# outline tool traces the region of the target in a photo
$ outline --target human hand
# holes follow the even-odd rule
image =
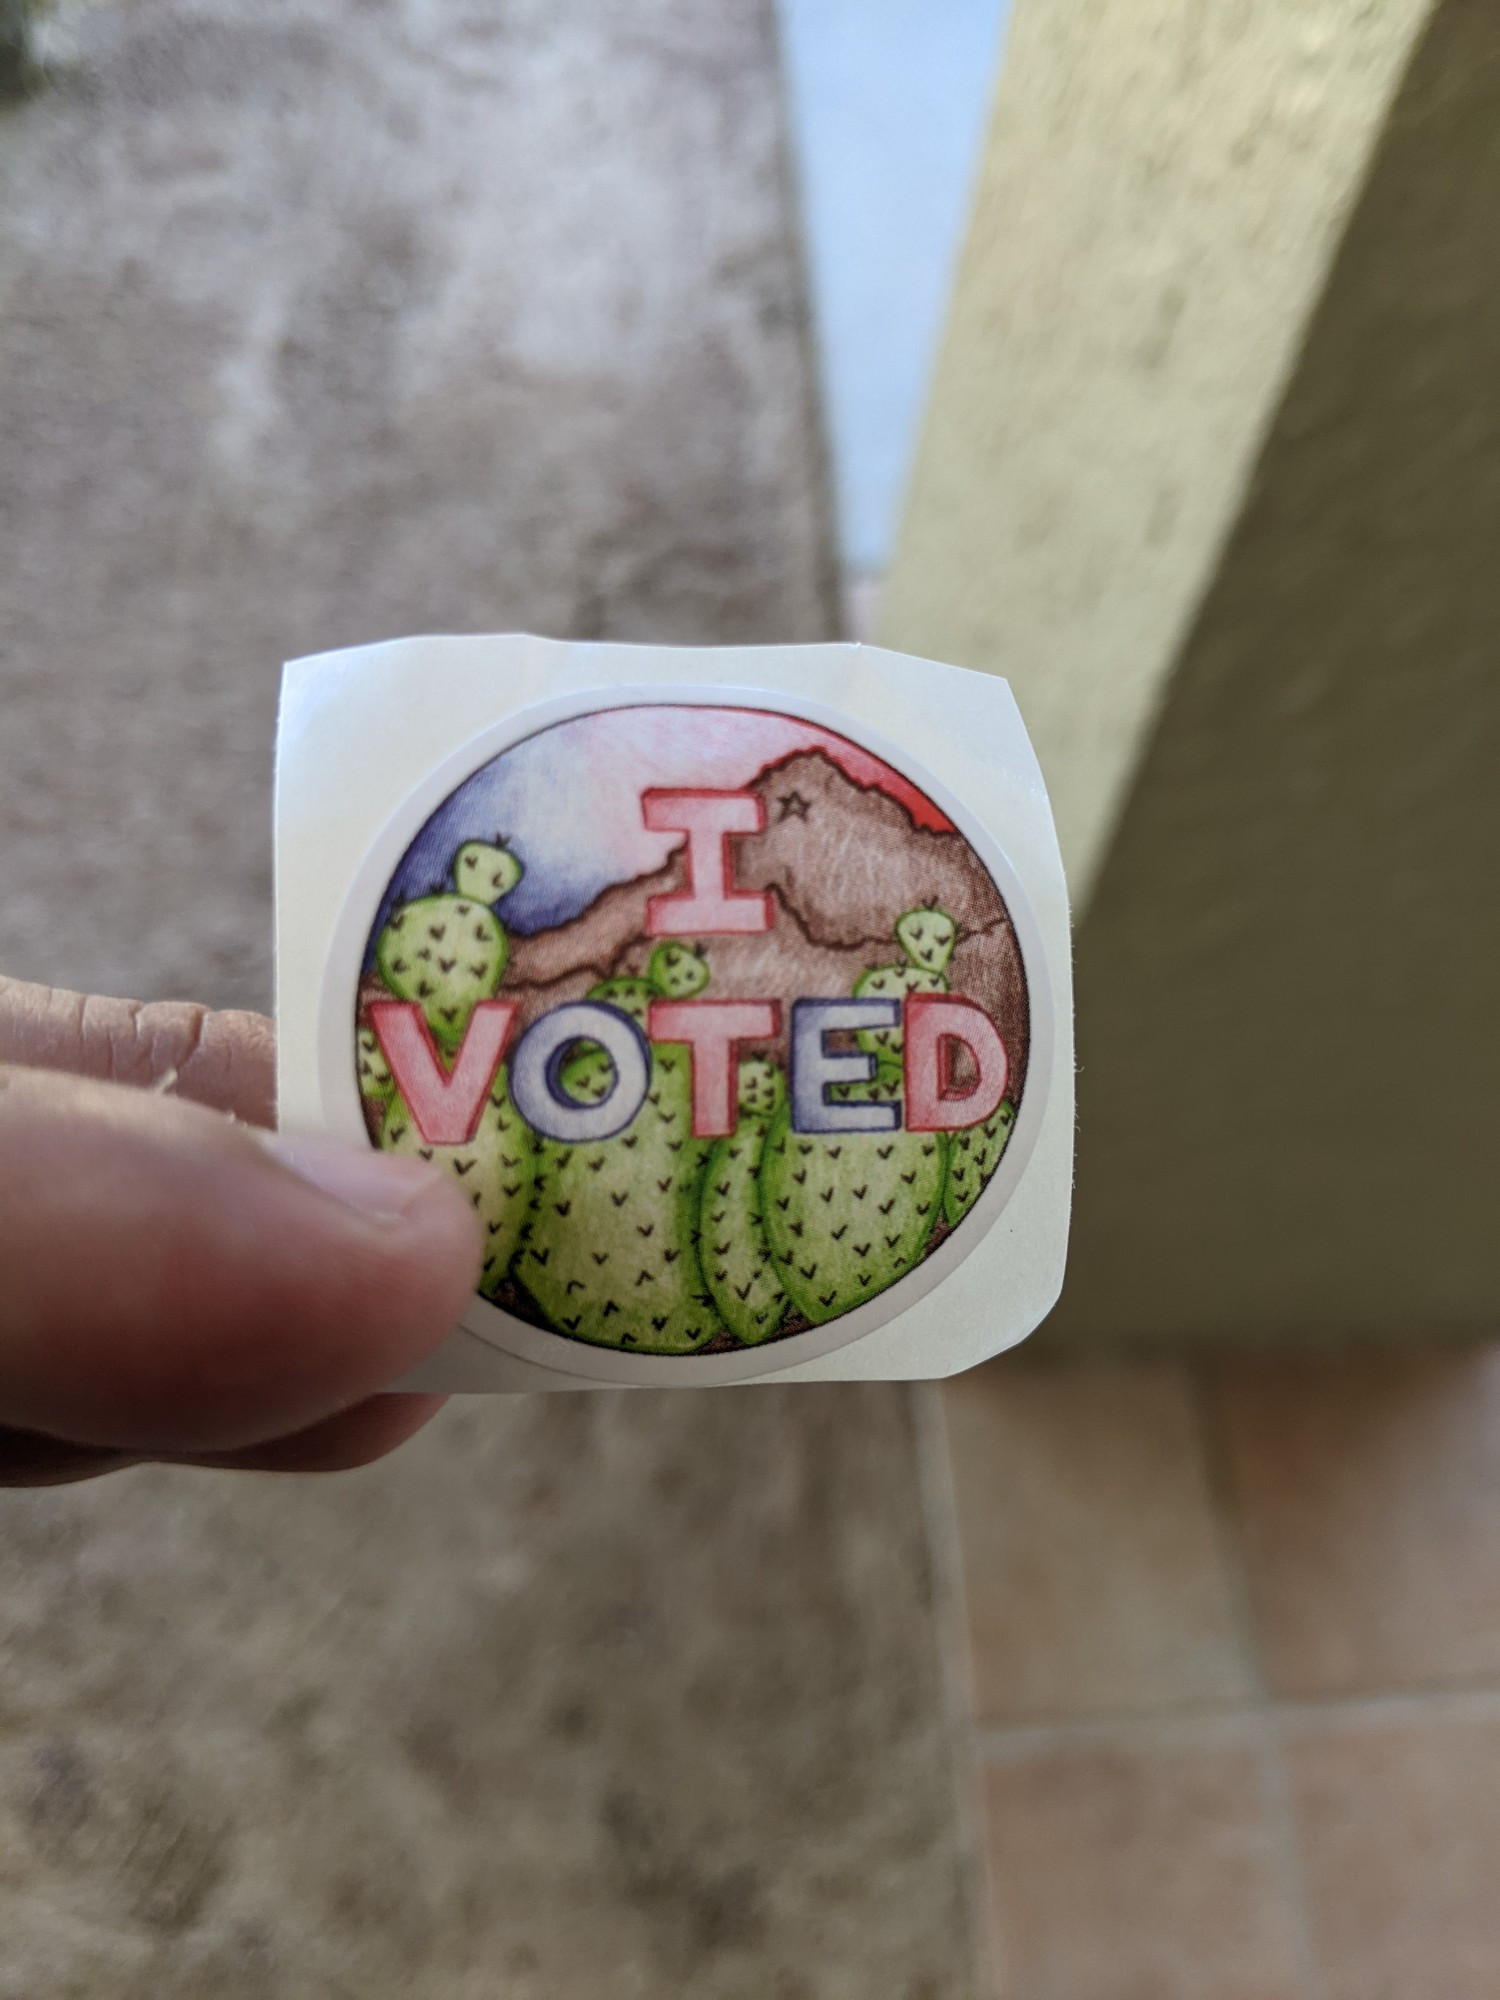
[[[435,1411],[440,1397],[376,1394],[439,1344],[472,1294],[481,1262],[480,1225],[456,1186],[427,1165],[321,1141],[286,1141],[266,1131],[275,1115],[272,1024],[258,1015],[91,998],[0,979],[0,1485],[60,1484],[149,1459],[266,1470],[337,1470],[368,1462],[403,1441]]]

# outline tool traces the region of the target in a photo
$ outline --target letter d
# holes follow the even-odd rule
[[[1010,1075],[1006,1048],[990,1016],[974,1002],[954,995],[912,994],[907,997],[904,1010],[905,1122],[909,1131],[960,1130],[984,1123],[1004,1099]],[[953,1083],[954,1056],[960,1045],[968,1052],[978,1072],[976,1083],[960,1092]]]

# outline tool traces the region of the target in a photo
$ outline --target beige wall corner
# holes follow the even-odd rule
[[[1500,1317],[1500,749],[1500,13],[1491,0],[1440,0],[1407,50],[1417,7],[1155,8],[1182,61],[1238,24],[1266,74],[1287,64],[1276,159],[1249,212],[1192,159],[1226,160],[1235,143],[1221,99],[1202,99],[1207,131],[1162,151],[1163,266],[1202,203],[1197,266],[1154,374],[1140,351],[1146,243],[1114,293],[1106,282],[1120,200],[1098,181],[1094,235],[1076,218],[1039,299],[1014,246],[1005,253],[1016,300],[994,305],[987,391],[973,268],[967,274],[912,507],[887,637],[1008,671],[1036,732],[1075,860],[1096,882],[1077,940],[1080,1079],[1078,1195],[1070,1279],[1044,1338],[1082,1342],[1437,1335],[1492,1331]],[[974,256],[1003,225],[993,171]],[[1318,127],[1295,70],[1322,77]],[[1120,50],[1115,82],[1122,102],[1139,87]],[[1313,17],[1327,33],[1315,63],[1303,38]],[[1139,152],[1120,161],[1121,185],[1140,182]],[[1216,202],[1233,249],[1211,247]],[[965,438],[959,364],[975,401]],[[1059,355],[1043,354],[1049,314]]]
[[[986,159],[879,629],[883,644],[1006,674],[1019,698],[1049,780],[1076,904],[1085,898],[1188,623],[1202,597],[1408,54],[1432,0],[1256,0],[1253,5],[1157,0],[1017,0]]]

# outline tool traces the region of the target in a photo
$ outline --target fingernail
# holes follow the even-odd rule
[[[405,1159],[327,1139],[267,1133],[257,1135],[267,1151],[282,1164],[319,1189],[363,1212],[395,1216],[404,1212],[419,1196],[431,1189],[438,1178],[430,1166],[418,1160]]]

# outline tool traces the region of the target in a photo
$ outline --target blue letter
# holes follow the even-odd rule
[[[564,1004],[535,1020],[517,1043],[510,1064],[510,1094],[523,1119],[543,1137],[566,1143],[598,1142],[622,1132],[638,1114],[649,1088],[651,1057],[647,1038],[624,1011],[599,1001]],[[583,1104],[568,1094],[561,1081],[561,1070],[579,1043],[597,1044],[608,1054],[614,1073],[610,1088],[600,1100]]]
[[[808,1133],[883,1132],[900,1127],[900,1106],[892,1102],[864,1102],[830,1099],[829,1085],[867,1082],[875,1074],[876,1059],[867,1053],[830,1054],[825,1041],[831,1032],[884,1029],[898,1026],[901,1019],[900,1001],[863,997],[859,999],[802,999],[793,1003],[790,1037],[791,1123],[794,1130]]]

